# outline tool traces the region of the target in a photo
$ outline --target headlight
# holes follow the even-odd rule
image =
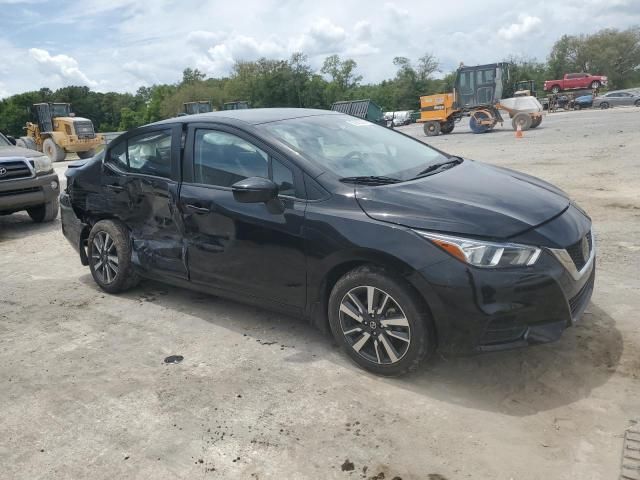
[[[45,173],[50,173],[53,169],[51,160],[46,156],[40,156],[32,159],[34,163],[34,169],[36,174]]]
[[[541,251],[538,247],[509,243],[497,243],[474,240],[446,235],[434,234],[416,230],[422,236],[428,239],[441,248],[460,260],[464,262],[477,267],[500,268],[529,266],[534,264],[539,258]]]

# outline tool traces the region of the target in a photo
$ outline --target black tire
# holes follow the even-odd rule
[[[440,134],[441,127],[439,122],[433,121],[427,121],[429,122],[425,122],[423,127],[424,133],[428,136],[436,136]]]
[[[43,153],[49,157],[52,162],[56,162],[65,160],[66,155],[65,150],[56,144],[52,138],[46,138],[43,143]]]
[[[448,121],[441,124],[441,133],[444,134],[448,134],[452,133],[455,127],[455,123],[452,121]]]
[[[81,159],[87,159],[92,157],[95,155],[95,151],[96,150],[92,149],[84,152],[77,152],[78,157]]]
[[[58,216],[59,208],[59,200],[57,196],[53,200],[37,207],[27,209],[27,213],[28,213],[33,222],[38,223],[49,222],[54,220]]]
[[[532,127],[533,122],[532,118],[529,114],[522,112],[515,114],[512,120],[512,126],[514,130],[517,130],[518,125],[520,126],[521,130],[525,131]]]
[[[640,107],[640,99],[638,100],[636,100],[634,104],[636,107]]]
[[[554,94],[558,94],[560,91],[560,87],[558,85],[554,85],[551,89],[551,92]]]
[[[399,376],[417,368],[420,363],[431,354],[435,348],[435,333],[429,312],[418,295],[405,280],[385,269],[374,266],[361,266],[347,273],[334,285],[329,298],[328,314],[330,326],[335,339],[350,357],[361,367],[375,374],[386,376]],[[362,311],[367,303],[368,288],[373,288],[376,293],[374,302],[372,294],[373,315]],[[351,299],[358,296],[359,290],[364,292],[365,303],[360,302],[360,306]],[[359,323],[353,316],[355,309],[367,316]],[[395,323],[400,320],[407,325],[387,325],[393,317]],[[344,309],[351,309],[352,314],[346,314]],[[390,297],[384,302],[384,294]],[[352,328],[352,324],[361,326]]]
[[[88,240],[87,256],[89,260],[89,266],[93,278],[100,288],[109,293],[118,293],[131,289],[139,283],[140,278],[134,270],[131,258],[131,243],[128,229],[120,222],[113,220],[103,220],[96,223],[91,230]],[[100,248],[101,240],[104,248]],[[110,243],[105,239],[112,239]]]
[[[591,87],[592,89],[596,89],[600,88],[600,82],[596,80],[591,83]]]
[[[600,108],[603,109],[608,109],[610,105],[609,104],[608,102],[601,102],[600,104]]]
[[[532,121],[531,127],[529,128],[536,128],[541,124],[542,120],[542,116],[538,116],[540,117],[535,117]]]

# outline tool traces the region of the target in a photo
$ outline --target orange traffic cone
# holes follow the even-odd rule
[[[515,136],[517,138],[523,138],[524,135],[521,127],[520,124],[518,124],[516,129]]]

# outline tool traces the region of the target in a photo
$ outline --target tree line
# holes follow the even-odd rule
[[[0,131],[19,137],[26,122],[30,120],[29,106],[41,102],[70,102],[77,115],[91,119],[99,132],[122,131],[182,113],[184,102],[206,100],[211,101],[214,108],[220,109],[225,102],[241,100],[249,102],[252,107],[284,107],[329,108],[334,101],[365,98],[370,98],[386,110],[414,110],[419,108],[420,95],[452,91],[455,72],[436,77],[441,67],[433,53],[426,53],[417,60],[397,56],[392,62],[396,69],[395,77],[376,83],[363,83],[354,60],[333,55],[327,56],[318,72],[313,70],[305,53],[295,53],[287,60],[261,58],[254,61],[237,61],[228,77],[209,78],[197,69],[186,68],[180,81],[174,84],[161,84],[140,88],[134,93],[96,92],[85,86],[67,86],[54,91],[48,88],[17,94],[0,101]],[[640,86],[640,26],[624,30],[606,29],[590,35],[562,36],[554,45],[545,62],[525,58],[511,57],[506,59],[512,63],[510,82],[533,79],[541,92],[543,80],[561,78],[564,73],[583,72],[608,75],[610,89]]]

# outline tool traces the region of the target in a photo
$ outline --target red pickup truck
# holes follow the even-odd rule
[[[606,76],[596,75],[592,75],[588,73],[570,73],[564,75],[564,78],[559,80],[548,80],[544,82],[543,89],[546,91],[550,91],[554,94],[564,90],[595,88],[599,88],[601,86],[606,86],[608,80]]]

